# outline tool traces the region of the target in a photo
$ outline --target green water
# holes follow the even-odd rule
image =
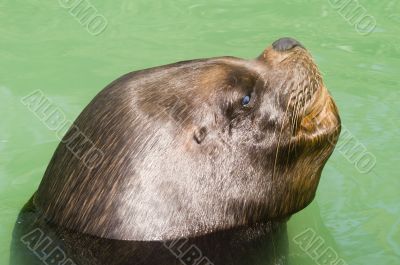
[[[360,30],[361,25],[345,19],[342,12],[330,4],[337,1],[319,0],[270,1],[264,0],[238,1],[189,1],[185,0],[165,1],[100,0],[91,2],[108,26],[95,37],[93,30],[80,23],[72,11],[61,6],[69,1],[0,0],[0,264],[7,264],[12,228],[19,210],[37,188],[46,167],[59,140],[51,129],[21,103],[21,98],[39,89],[54,105],[62,109],[67,119],[73,120],[100,89],[120,75],[130,71],[187,59],[225,55],[252,58],[260,54],[265,47],[281,36],[290,36],[299,40],[311,51],[324,75],[325,81],[338,105],[347,136],[364,148],[365,157],[376,158],[376,164],[368,171],[346,154],[346,146],[337,149],[326,166],[314,201],[309,207],[289,220],[290,264],[324,264],[322,258],[313,258],[314,252],[322,252],[327,249],[348,265],[367,264],[391,265],[400,264],[400,223],[399,128],[400,110],[399,106],[400,34],[400,1],[359,1],[367,14],[375,19],[376,25],[370,34]],[[296,236],[307,230],[318,243],[308,249],[296,243]]]

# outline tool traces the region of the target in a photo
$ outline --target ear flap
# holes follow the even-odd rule
[[[205,127],[196,127],[194,131],[194,138],[198,144],[201,144],[206,137],[207,133],[207,128]]]

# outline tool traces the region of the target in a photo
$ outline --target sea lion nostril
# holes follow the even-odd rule
[[[272,45],[275,51],[287,51],[292,49],[298,46],[304,48],[301,43],[296,40],[295,39],[286,37],[287,38],[282,38],[274,42]]]

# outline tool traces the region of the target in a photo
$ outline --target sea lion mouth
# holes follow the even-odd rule
[[[313,140],[322,136],[338,134],[339,130],[340,122],[337,108],[328,91],[324,84],[320,73],[310,54],[304,50],[300,56],[298,52],[295,56],[301,57],[300,70],[296,71],[306,73],[302,75],[303,80],[299,82],[299,87],[295,90],[292,91],[294,97],[293,104],[291,104],[292,110],[292,129],[293,135],[296,137],[306,137]]]
[[[308,135],[313,136],[317,136],[321,134],[331,134],[336,132],[340,123],[337,108],[329,93],[325,87],[321,87],[315,94],[309,105],[305,109],[304,115],[301,118],[300,125],[298,129],[298,134]]]
[[[283,80],[279,87],[284,99],[283,101],[286,106],[287,118],[287,122],[293,137],[298,138],[307,138],[311,140],[322,135],[326,135],[337,134],[340,122],[337,108],[323,82],[323,79],[317,66],[308,50],[299,42],[290,38],[282,38],[273,43],[271,47],[267,48],[262,56],[264,60],[270,67],[276,71],[282,72]]]

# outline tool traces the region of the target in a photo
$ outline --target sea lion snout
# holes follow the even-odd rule
[[[277,51],[287,51],[292,49],[296,47],[299,47],[304,48],[304,47],[301,43],[296,40],[292,38],[284,37],[286,38],[283,38],[279,39],[272,44],[272,47]]]
[[[276,96],[279,100],[280,104],[280,112],[290,120],[289,124],[290,130],[293,136],[297,135],[301,132],[308,134],[313,134],[322,127],[327,131],[335,131],[340,123],[336,107],[324,84],[322,76],[309,51],[298,41],[292,38],[285,37],[277,40],[270,46],[265,49],[262,55],[258,57],[258,61],[265,66],[268,83],[276,92]]]

